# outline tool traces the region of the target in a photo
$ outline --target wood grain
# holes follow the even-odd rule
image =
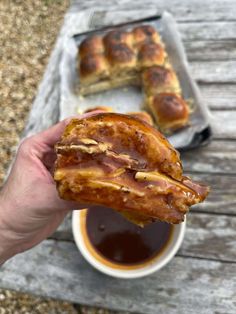
[[[117,309],[148,314],[158,313],[173,314],[182,313],[203,314],[222,313],[234,314],[236,303],[236,282],[235,278],[236,264],[192,258],[176,257],[165,268],[149,277],[135,280],[121,280],[110,278],[92,269],[81,256],[73,243],[48,240],[32,250],[11,260],[0,269],[1,281],[1,286],[11,288],[14,279],[14,288],[32,291],[37,294],[63,299],[67,299],[73,302]]]
[[[211,41],[209,40],[215,41],[228,40],[232,40],[236,38],[236,22],[234,21],[226,21],[208,22],[204,22],[199,21],[195,22],[191,22],[187,23],[183,22],[178,23],[178,28],[181,34],[182,40],[185,41],[191,41],[204,40]]]
[[[177,0],[158,0],[158,2],[151,0],[142,1],[140,0],[135,1],[135,6],[133,1],[127,0],[114,0],[109,2],[109,11],[114,11],[116,15],[115,17],[115,21],[120,22],[125,15],[128,19],[132,19],[132,17],[138,15],[143,17],[160,13],[166,10],[173,14],[177,21],[185,21],[189,22],[196,21],[236,21],[236,9],[233,0],[208,0],[207,2],[203,0],[190,0],[192,1],[184,0],[181,1]],[[102,0],[88,0],[84,1],[78,0],[73,0],[71,8],[71,11],[80,11],[86,9],[97,8],[95,9],[101,12],[98,20],[106,21],[106,23],[114,23],[114,17],[113,15],[113,20],[107,11],[107,4]]]
[[[208,259],[212,259],[236,263],[236,239],[235,235],[236,225],[236,217],[232,217],[221,215],[199,214],[193,212],[188,215],[187,222],[187,226],[186,235],[181,249],[179,254],[188,256],[201,258]]]
[[[236,109],[236,84],[224,83],[210,83],[208,84],[199,84],[200,90],[201,90],[202,98],[203,102],[212,110],[218,109],[219,110],[227,110]]]
[[[214,140],[206,146],[185,152],[181,152],[181,158],[183,163],[183,167],[185,172],[198,172],[202,173],[204,172],[210,174],[218,173],[223,174],[236,174],[236,141],[232,140],[233,141],[219,140]],[[222,152],[222,150],[222,144],[224,148]]]
[[[218,83],[222,82],[227,83],[236,83],[236,61],[232,60],[234,61],[228,60],[230,61],[194,61],[190,62],[190,66],[191,72],[195,80],[202,83],[214,83],[218,82]]]
[[[223,40],[223,39],[219,41],[213,40],[201,40],[189,41],[185,41],[184,44],[188,58],[191,61],[220,61],[235,60],[236,58],[236,42],[233,38],[233,40]]]
[[[219,139],[236,139],[236,122],[235,124],[236,118],[236,112],[235,110],[231,110],[227,111],[215,110],[217,111],[212,111],[212,118],[210,122],[212,126],[214,138]]]

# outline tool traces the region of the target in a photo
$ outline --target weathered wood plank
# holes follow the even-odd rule
[[[221,211],[221,215],[214,215],[207,213],[199,213],[195,210],[191,210],[187,217],[187,226],[185,239],[180,251],[179,254],[198,258],[212,259],[231,262],[236,262],[236,216],[230,216],[224,215],[222,208]],[[68,216],[64,222],[50,238],[53,239],[69,241],[73,241],[73,237],[71,227],[71,216]],[[236,204],[236,198],[234,195],[234,204]],[[234,214],[236,214],[236,210],[234,208]],[[216,202],[216,208],[219,206]]]
[[[236,58],[236,43],[235,39],[231,40],[223,40],[219,41],[215,40],[209,41],[204,40],[192,41],[185,41],[184,44],[187,55],[189,60],[192,61],[210,61],[235,60]]]
[[[215,110],[217,111],[212,111],[212,116],[211,123],[214,135],[214,138],[223,139],[236,139],[236,122],[235,124],[236,118],[236,111],[234,110],[225,111]],[[222,147],[222,152],[223,150],[223,145]]]
[[[178,23],[178,28],[181,34],[182,40],[186,41],[207,40],[217,41],[224,40],[232,40],[236,38],[236,33],[235,35],[236,27],[236,22],[232,21],[228,22],[229,21],[209,22],[201,22],[197,21],[199,22],[182,23]]]
[[[202,83],[204,84],[199,84],[199,85],[204,103],[211,109],[218,109],[223,110],[236,109],[236,84],[206,84]]]
[[[134,280],[121,280],[110,278],[94,270],[86,263],[72,243],[58,242],[48,240],[27,253],[18,256],[8,262],[0,269],[1,277],[1,287],[12,287],[12,281],[14,277],[14,288],[56,298],[69,300],[73,302],[105,307],[112,309],[127,310],[131,312],[152,313],[163,313],[176,314],[181,312],[183,314],[196,313],[196,308],[198,313],[210,314],[214,313],[235,313],[236,301],[236,282],[235,278],[236,264],[189,258],[176,257],[165,268],[153,275],[142,279]]]
[[[236,141],[228,141],[214,140],[206,146],[186,152],[181,152],[181,158],[183,163],[183,167],[186,172],[205,172],[209,174],[212,173],[232,174],[236,174]]]
[[[186,235],[182,246],[179,254],[185,255],[193,257],[199,257],[219,260],[224,261],[232,261],[236,263],[236,217],[232,217],[220,215],[198,214],[192,212],[188,216],[187,220],[187,224]]]
[[[236,21],[236,9],[234,4],[234,0],[208,0],[207,2],[203,0],[181,0],[183,1],[173,0],[168,1],[162,0],[157,1],[149,0],[144,1],[138,0],[134,4],[139,10],[143,12],[143,17],[160,13],[167,10],[173,14],[178,21],[225,21],[229,20]],[[109,11],[115,11],[117,15],[116,20],[120,21],[122,16],[126,15],[130,20],[136,15],[134,11],[135,10],[133,1],[128,0],[114,0],[109,2]],[[89,0],[83,1],[77,0],[73,0],[71,8],[72,11],[79,11],[84,9],[95,8],[103,12],[101,19],[105,20],[108,24],[112,22],[109,20],[108,13],[106,13],[107,5],[103,0]]]
[[[191,176],[194,180],[208,184],[211,188],[210,192],[207,198],[203,203],[196,205],[191,208],[191,211],[197,213],[202,212],[215,214],[226,215],[236,215],[236,193],[235,195],[236,187],[236,176],[234,175],[231,176],[222,174],[216,175],[210,174],[204,173],[206,174],[191,174]]]
[[[194,61],[190,62],[190,66],[191,72],[194,78],[195,79],[200,82],[209,83],[213,82],[232,83],[236,83],[236,61],[230,61]]]

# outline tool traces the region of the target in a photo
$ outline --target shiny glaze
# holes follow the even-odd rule
[[[67,126],[60,143],[57,144],[56,149],[58,156],[54,176],[60,197],[67,200],[72,200],[87,204],[98,204],[112,208],[121,212],[125,209],[129,211],[128,215],[135,216],[142,214],[140,221],[134,220],[140,225],[144,225],[149,220],[157,219],[175,224],[184,220],[184,216],[191,205],[198,203],[206,197],[208,189],[193,182],[189,179],[183,179],[181,163],[178,154],[156,129],[136,118],[122,114],[108,113],[101,113],[79,120],[74,119]]]

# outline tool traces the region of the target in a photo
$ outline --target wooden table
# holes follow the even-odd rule
[[[212,191],[206,202],[193,208],[188,216],[187,230],[184,242],[176,257],[165,268],[153,275],[143,279],[133,280],[119,280],[108,277],[94,270],[80,255],[73,242],[69,217],[52,237],[30,251],[20,255],[7,262],[0,270],[0,286],[80,303],[133,312],[150,313],[236,313],[236,2],[232,0],[182,0],[134,1],[124,0],[96,1],[81,0],[73,3],[67,15],[33,107],[25,132],[28,135],[44,129],[57,121],[59,117],[60,81],[58,66],[60,61],[63,41],[68,34],[67,27],[71,17],[78,21],[83,10],[91,8],[98,10],[89,25],[85,23],[81,28],[85,30],[103,23],[118,22],[161,12],[165,9],[169,10],[176,18],[190,62],[193,75],[199,83],[205,103],[210,107],[212,113],[213,141],[206,147],[183,153],[184,169],[196,179],[206,181],[211,185]],[[109,15],[105,10],[116,11],[116,21],[110,20]],[[131,10],[137,9],[137,16]]]

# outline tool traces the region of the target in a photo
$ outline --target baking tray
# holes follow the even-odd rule
[[[78,47],[83,39],[94,34],[104,34],[113,29],[120,28],[127,30],[141,24],[149,24],[155,27],[160,34],[164,43],[171,63],[177,74],[182,88],[183,96],[189,103],[191,109],[190,122],[188,126],[166,137],[177,150],[186,150],[207,144],[211,138],[210,115],[208,108],[202,101],[199,89],[197,85],[190,74],[189,67],[185,51],[178,31],[176,22],[170,13],[165,12],[161,15],[157,16],[153,16],[138,20],[113,26],[107,26],[99,29],[78,34],[68,38],[64,42],[62,58],[60,66],[61,86],[60,111],[60,118],[63,119],[76,113],[82,113],[87,109],[97,106],[108,106],[113,108],[115,112],[124,113],[143,110],[143,96],[141,88],[130,86],[118,88],[83,97],[78,94],[79,78],[77,70],[77,61]]]

